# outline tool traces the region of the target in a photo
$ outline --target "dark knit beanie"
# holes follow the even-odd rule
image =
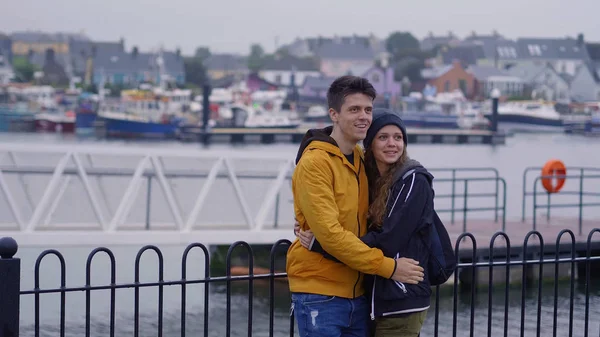
[[[403,136],[403,141],[406,148],[407,144],[407,140],[406,129],[404,124],[402,120],[398,115],[387,109],[379,108],[373,110],[373,115],[372,122],[365,138],[363,141],[364,148],[367,149],[369,148],[376,134],[384,127],[388,125],[395,125],[400,128]]]

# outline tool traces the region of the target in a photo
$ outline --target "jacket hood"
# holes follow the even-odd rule
[[[319,142],[324,142],[332,145],[339,149],[337,142],[330,136],[333,130],[333,126],[329,126],[322,129],[312,129],[308,130],[301,141],[300,146],[297,153],[296,160],[297,165],[304,152],[312,142],[318,141]]]
[[[416,160],[409,158],[400,169],[398,169],[394,178],[394,183],[396,183],[401,180],[402,180],[406,177],[408,173],[412,173],[412,171],[423,174],[425,175],[431,184],[434,177],[421,163]]]

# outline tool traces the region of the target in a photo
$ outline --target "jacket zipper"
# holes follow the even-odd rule
[[[371,295],[371,312],[370,314],[371,320],[375,320],[375,305],[374,301],[375,295],[375,288],[377,276],[375,276],[373,282],[372,290]],[[406,295],[407,291],[406,286],[401,282],[397,281],[394,280],[395,283]],[[382,316],[385,316],[393,313],[383,313]],[[400,257],[397,253],[396,258]]]
[[[375,320],[375,311],[374,306],[375,288],[376,280],[377,276],[374,276],[373,279],[373,283],[371,295],[371,315],[370,313],[371,320]]]
[[[362,167],[362,159],[359,159],[359,166],[358,173],[355,173],[356,179],[357,179],[358,189],[358,193],[359,205],[360,203],[360,174]],[[356,288],[360,280],[360,276],[361,274],[358,270],[358,276],[353,288],[353,298],[356,298]],[[358,236],[360,239],[360,217],[358,212],[357,210],[357,216]]]

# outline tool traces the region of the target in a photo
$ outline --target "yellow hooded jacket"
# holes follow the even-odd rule
[[[368,183],[364,165],[362,149],[357,145],[354,150],[354,163],[350,163],[330,135],[332,127],[320,130],[309,130],[302,141],[296,160],[297,164],[292,179],[292,187],[296,219],[303,230],[310,229],[324,249],[343,263],[335,262],[325,258],[322,254],[310,251],[302,246],[298,240],[294,241],[287,254],[287,269],[290,291],[348,298],[354,298],[364,294],[363,281],[363,273],[378,275],[390,279],[396,267],[395,260],[384,256],[381,250],[368,247],[358,238],[367,233]]]

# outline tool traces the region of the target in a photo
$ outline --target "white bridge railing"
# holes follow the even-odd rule
[[[268,155],[257,156],[237,153],[226,155],[206,150],[155,150],[144,148],[125,148],[89,146],[66,147],[62,146],[30,146],[0,145],[0,231],[31,233],[52,230],[116,232],[124,230],[167,230],[185,233],[201,229],[243,229],[255,231],[276,227],[279,223],[281,200],[288,211],[280,218],[291,225],[293,219],[290,178],[294,167],[292,156]],[[156,187],[160,188],[160,193],[153,192]]]

